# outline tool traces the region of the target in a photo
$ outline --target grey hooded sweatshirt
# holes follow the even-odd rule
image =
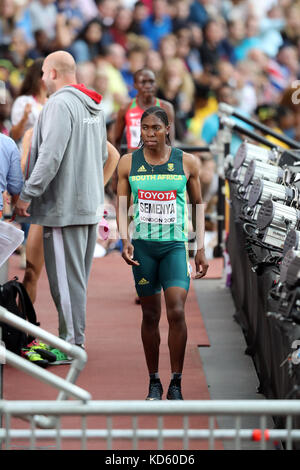
[[[86,225],[98,223],[103,215],[104,194],[103,173],[103,166],[107,158],[107,143],[105,119],[103,112],[100,108],[101,96],[91,90],[86,89],[83,85],[71,85],[62,88],[51,96],[41,112],[34,129],[31,150],[28,157],[27,166],[25,177],[28,178],[21,193],[20,198],[27,202],[31,202],[28,211],[32,216],[22,220],[44,226],[59,227],[74,225]]]

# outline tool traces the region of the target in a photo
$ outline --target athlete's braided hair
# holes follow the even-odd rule
[[[166,127],[169,125],[169,121],[168,116],[165,110],[162,108],[158,106],[152,106],[147,109],[144,112],[141,118],[141,125],[145,118],[152,114],[154,114],[164,123]],[[171,146],[171,143],[170,138],[168,133],[166,136],[166,143]],[[144,143],[142,139],[142,138],[140,138],[139,147],[143,149]]]

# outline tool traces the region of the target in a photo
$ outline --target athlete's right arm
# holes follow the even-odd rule
[[[128,265],[139,265],[139,263],[133,259],[133,254],[134,248],[130,241],[130,237],[128,231],[130,220],[129,215],[129,210],[131,198],[131,190],[129,182],[129,177],[131,165],[132,154],[126,154],[120,159],[118,167],[117,203],[117,214],[116,216],[118,229],[123,245],[122,256]]]

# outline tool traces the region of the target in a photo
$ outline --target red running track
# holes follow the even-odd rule
[[[124,261],[118,252],[113,252],[106,257],[94,259],[88,290],[86,341],[88,360],[76,383],[91,393],[93,400],[144,400],[148,390],[148,377],[140,334],[141,311],[140,306],[135,304],[135,291],[131,269]],[[206,281],[192,281],[186,305],[186,318],[188,330],[188,338],[182,383],[183,395],[186,400],[210,400],[209,392],[202,366],[198,346],[210,346],[208,338],[197,301],[193,283]],[[4,368],[4,398],[10,400],[56,400],[58,391],[7,365]],[[37,300],[35,306],[38,319],[42,328],[57,335],[57,314],[50,294],[46,273],[44,269],[39,282]],[[168,327],[164,309],[161,324],[160,375],[165,390],[164,399],[170,378],[170,369],[167,342]],[[18,268],[19,257],[15,255],[10,259],[9,279],[16,275],[22,280],[24,272]],[[69,366],[50,366],[48,370],[61,376],[66,377]],[[142,417],[139,422],[140,427],[156,427],[156,418]],[[190,418],[190,427],[207,426],[207,418]],[[105,426],[105,422],[100,418],[88,418],[88,428]],[[182,420],[176,416],[165,419],[165,426],[181,426]],[[114,418],[114,425],[120,428],[130,426],[128,418]],[[106,449],[106,443],[91,441],[87,444],[89,449]],[[114,448],[119,450],[131,448],[131,443],[124,441],[114,442]],[[165,449],[182,449],[182,442],[166,441]],[[140,449],[155,449],[156,442],[140,442]],[[190,449],[208,448],[204,443],[191,441]],[[64,419],[65,427],[70,427],[79,422],[77,418]],[[78,449],[78,443],[66,441],[63,448],[70,449]],[[28,423],[13,419],[14,427],[23,428]],[[220,265],[213,263],[212,270],[219,269]],[[216,273],[211,272],[212,277],[216,277]],[[54,444],[48,443],[48,448]]]

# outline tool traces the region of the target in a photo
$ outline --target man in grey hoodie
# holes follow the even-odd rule
[[[87,285],[97,237],[97,226],[103,215],[104,203],[104,180],[111,176],[117,163],[107,158],[106,126],[103,112],[100,107],[101,96],[95,92],[86,88],[76,80],[76,65],[72,56],[65,51],[57,51],[46,57],[42,68],[43,74],[42,78],[51,96],[41,112],[34,128],[31,149],[27,163],[26,175],[27,179],[15,208],[15,213],[22,217],[29,217],[29,222],[44,226],[44,248],[45,264],[52,296],[59,314],[59,336],[72,344],[83,345],[85,338],[86,301]]]

